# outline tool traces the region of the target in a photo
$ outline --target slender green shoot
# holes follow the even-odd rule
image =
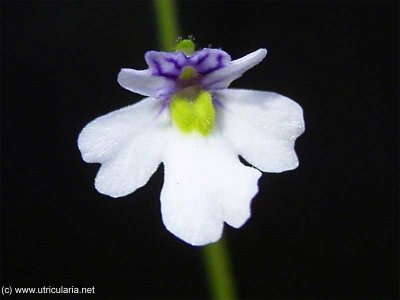
[[[173,51],[175,47],[177,38],[179,34],[175,2],[172,0],[154,0],[154,3],[157,21],[158,29],[158,37],[160,44],[161,48],[166,51]]]
[[[229,257],[228,248],[226,240],[222,239],[219,242],[206,246],[202,249],[203,253],[207,276],[208,276],[208,284],[210,288],[213,299],[217,300],[232,300],[237,299],[231,263]]]

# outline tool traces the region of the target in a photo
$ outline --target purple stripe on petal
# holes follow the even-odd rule
[[[219,100],[215,94],[212,94],[212,95],[213,104],[217,107],[219,107],[225,109],[225,107],[223,103]]]
[[[175,86],[171,86],[169,87],[168,87],[159,91],[158,95],[157,93],[157,98],[162,100],[163,101],[169,101],[171,95],[176,91],[176,87]]]
[[[169,105],[169,102],[165,101],[164,101],[161,106],[160,110],[158,111],[157,116],[158,118],[165,110],[166,109],[167,109]]]
[[[224,58],[221,54],[219,55],[218,55],[216,59],[217,61],[217,65],[211,67],[201,72],[202,75],[206,75],[221,68],[225,66],[225,64],[223,64],[223,58]]]
[[[176,79],[179,75],[183,66],[188,59],[181,53],[160,52],[156,51],[150,51],[145,54],[145,59],[149,67],[149,68],[153,75],[161,76],[166,77],[172,79]]]
[[[183,67],[179,64],[180,63],[171,57],[164,58],[166,59],[164,60],[168,62],[174,64],[175,68],[179,70]]]
[[[163,71],[163,69],[160,63],[160,62],[155,59],[151,59],[152,65],[154,67],[149,69],[153,69],[152,72],[152,74],[158,76],[162,76],[170,79],[177,80],[175,79],[179,76],[179,72],[178,74],[175,74]],[[155,71],[154,69],[155,66]]]
[[[231,60],[230,56],[225,52],[221,50],[217,49],[207,49],[207,48],[198,52],[198,54],[194,56],[191,62],[196,64],[196,69],[201,75],[206,75],[227,65]]]
[[[195,65],[198,66],[202,64],[209,56],[209,53],[206,53],[206,54],[202,56],[196,61]]]
[[[155,70],[152,70],[152,72],[154,75],[158,75],[162,73],[162,71],[160,63],[155,59],[151,59],[152,65],[155,66],[156,70],[156,72],[153,71]]]

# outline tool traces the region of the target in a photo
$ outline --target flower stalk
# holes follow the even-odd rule
[[[205,246],[202,250],[203,254],[204,264],[209,288],[213,299],[217,300],[221,299],[228,300],[232,300],[237,299],[234,282],[232,268],[227,243],[223,238],[219,242]],[[170,51],[176,47],[176,39],[179,34],[176,10],[176,6],[174,0],[154,0],[154,4],[157,20],[159,39],[160,46],[163,50]]]
[[[208,279],[208,283],[213,299],[237,299],[231,263],[228,251],[228,247],[227,243],[225,239],[221,239],[219,242],[212,244],[203,247],[203,253],[205,266]]]
[[[158,28],[158,38],[162,49],[166,51],[172,51],[175,47],[176,39],[179,35],[175,1],[173,0],[154,0],[154,4],[157,22]]]

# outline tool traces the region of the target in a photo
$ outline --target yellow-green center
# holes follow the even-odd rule
[[[198,76],[198,74],[195,68],[194,68],[190,66],[186,66],[188,67],[184,67],[179,76],[179,79],[184,80],[189,80],[194,78]]]
[[[171,97],[170,109],[172,119],[176,126],[184,133],[189,134],[193,132],[197,132],[205,136],[209,135],[214,128],[215,118],[215,112],[212,100],[212,96],[209,92],[202,90],[196,81],[199,77],[197,70],[190,66],[188,66],[183,68],[179,76],[179,80],[181,85],[181,89]],[[187,54],[193,53],[194,49],[194,43],[190,40],[182,40],[177,46],[177,51],[181,51]]]
[[[210,134],[214,126],[215,120],[215,111],[213,106],[211,94],[204,90],[197,90],[191,86],[190,90],[185,90],[173,96],[170,105],[172,119],[178,128],[184,133],[198,132],[204,136],[206,136]]]

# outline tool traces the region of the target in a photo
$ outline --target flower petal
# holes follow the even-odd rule
[[[257,181],[261,174],[258,170],[242,165],[233,150],[221,137],[214,133],[206,138],[196,134],[184,135],[174,129],[168,143],[163,160],[165,171],[164,185],[161,194],[161,209],[163,221],[168,230],[181,239],[193,245],[203,245],[217,241],[221,237],[223,226],[223,221],[234,227],[241,227],[250,216],[250,202],[258,190]]]
[[[172,90],[174,86],[174,82],[167,78],[160,76],[152,75],[150,70],[142,70],[128,69],[124,68],[119,72],[117,80],[120,85],[124,88],[132,92],[140,94],[146,96],[152,96],[157,97],[162,95],[167,94]]]
[[[83,160],[90,163],[98,162],[101,163],[108,160],[125,146],[131,137],[136,135],[154,121],[162,108],[162,104],[159,100],[152,98],[146,98],[137,103],[112,112],[97,118],[84,127],[78,137],[78,146],[81,152]]]
[[[265,172],[280,172],[293,169],[298,166],[298,160],[294,148],[295,139],[304,132],[304,124],[302,108],[295,102],[286,97],[275,93],[269,92],[234,89],[228,89],[224,91],[219,91],[215,93],[215,97],[221,104],[217,111],[217,119],[220,123],[223,130],[223,134],[234,146],[238,154],[259,169]]]
[[[112,197],[121,197],[129,194],[133,192],[137,189],[145,185],[152,175],[157,169],[161,161],[166,139],[164,134],[166,130],[166,126],[160,126],[151,128],[136,136],[132,139],[127,147],[123,149],[114,157],[102,164],[95,180],[95,187],[100,193],[108,195]]]
[[[228,87],[230,83],[243,75],[243,73],[250,69],[259,63],[263,60],[267,53],[267,49],[259,49],[239,59],[230,62],[227,66],[207,75],[203,80],[203,85],[206,89],[211,90],[224,89]]]
[[[88,162],[98,162],[102,164],[95,181],[95,187],[101,193],[114,197],[120,197],[131,193],[146,183],[160,164],[165,142],[165,132],[170,125],[170,119],[167,111],[160,112],[160,102],[152,98],[147,98],[140,102],[98,118],[87,125],[82,131],[78,140],[78,145],[84,160]]]

